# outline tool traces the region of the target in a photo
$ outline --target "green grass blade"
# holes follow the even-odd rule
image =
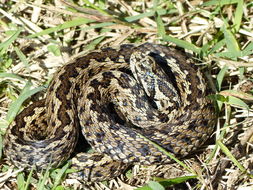
[[[155,16],[156,11],[159,15],[171,14],[176,12],[178,11],[174,9],[170,10],[161,9],[157,9],[157,10],[141,13],[137,15],[126,17],[123,19],[128,22],[132,22],[142,19],[142,18]]]
[[[202,4],[202,6],[218,6],[221,5],[219,6],[234,4],[238,2],[238,0],[212,0],[208,1]]]
[[[173,178],[167,179],[156,177],[153,178],[154,181],[149,182],[148,185],[135,189],[138,190],[156,190],[156,186],[158,184],[160,185],[158,186],[157,187],[161,188],[161,187],[165,188],[169,187],[173,185],[182,183],[188,180],[197,178],[196,174],[191,176],[186,176]]]
[[[250,42],[242,52],[242,56],[245,56],[252,55],[253,49],[253,42]]]
[[[19,48],[15,47],[14,48],[14,49],[17,54],[19,58],[22,62],[23,64],[24,62],[24,64],[27,69],[29,69],[29,64],[27,59],[25,55],[21,52]]]
[[[116,24],[112,22],[105,22],[103,23],[99,23],[94,25],[81,28],[81,30],[85,30],[84,31],[93,29],[102,28],[103,28],[114,25]]]
[[[104,36],[100,36],[102,37],[99,37],[91,42],[86,48],[86,50],[91,50],[95,49],[95,48],[97,45],[98,44],[106,37]]]
[[[230,51],[231,55],[238,55],[238,52],[240,52],[240,49],[235,37],[233,33],[224,26],[222,30],[223,30],[226,43],[226,45],[229,53]],[[232,56],[234,57],[230,57],[233,58],[238,56]]]
[[[228,149],[219,139],[217,142],[218,145],[221,149],[232,162],[244,173],[247,173],[247,170],[243,167],[244,166],[240,164],[237,160]]]
[[[47,46],[47,50],[52,53],[56,56],[60,56],[61,55],[61,51],[59,46],[54,44],[51,44]]]
[[[236,6],[235,16],[234,23],[236,31],[239,31],[241,24],[243,13],[243,7],[244,1],[242,0],[238,0],[237,7]]]
[[[186,49],[190,50],[198,54],[202,53],[201,52],[201,48],[198,47],[190,43],[176,38],[166,35],[165,35],[161,38],[165,41],[174,43],[178,46],[183,48]]]
[[[45,86],[41,86],[33,89],[30,89],[31,85],[32,84],[28,82],[24,88],[22,92],[16,100],[10,104],[9,111],[8,109],[6,120],[10,123],[15,117],[20,109],[20,108],[24,101],[33,95],[40,91],[44,90],[45,88]]]
[[[14,32],[6,41],[5,41],[1,43],[0,44],[0,54],[3,54],[9,47],[18,37],[20,33],[20,32],[23,30],[19,29],[15,31]]]
[[[22,81],[25,81],[25,79],[16,74],[3,72],[4,73],[0,73],[0,78],[7,78],[14,79]]]
[[[42,179],[40,179],[40,180],[37,187],[38,190],[44,190],[45,188],[45,184],[49,177],[49,173],[50,175],[49,170],[51,166],[49,165],[46,170],[45,174],[44,174]]]
[[[166,31],[164,25],[164,24],[159,14],[157,14],[156,20],[157,26],[157,30],[158,36],[160,36],[161,37],[166,35]]]
[[[141,19],[146,17],[150,17],[155,15],[155,11],[152,11],[143,13],[133,16],[125,17],[124,20],[128,22],[133,22]]]
[[[144,136],[140,134],[137,134],[142,138],[143,138],[151,143],[159,150],[169,157],[169,158],[173,160],[187,170],[195,175],[196,173],[190,168],[182,162],[179,160],[172,154],[157,144],[150,140]]]
[[[150,181],[149,180],[148,185],[152,190],[165,190],[165,188],[159,183],[154,181]]]
[[[3,137],[4,136],[0,135],[0,160],[2,158],[3,144]]]
[[[228,100],[227,103],[229,104],[238,106],[244,108],[248,110],[249,108],[249,107],[245,102],[240,99],[233,96],[228,96]]]
[[[209,54],[211,54],[217,51],[225,45],[226,43],[225,39],[220,40],[219,42],[215,43],[211,50],[210,50]]]
[[[83,18],[79,18],[74,20],[68,21],[55,27],[49,28],[37,33],[27,36],[28,38],[32,38],[45,35],[55,32],[57,32],[64,29],[73,27],[85,24],[92,22],[94,21],[87,19]]]
[[[253,101],[253,95],[249,93],[244,92],[235,90],[224,90],[220,92],[221,95],[226,96],[232,96],[237,97],[244,100]],[[243,69],[244,69],[244,67],[240,67]],[[242,72],[244,72],[243,70]]]
[[[219,72],[216,79],[217,85],[217,90],[220,91],[221,89],[222,82],[224,78],[224,77],[228,70],[228,66],[224,66]]]
[[[18,189],[22,190],[23,188],[24,190],[25,185],[25,181],[24,174],[25,173],[22,172],[18,173],[17,178],[17,183]]]
[[[198,178],[197,177],[197,175],[190,175],[188,176],[177,177],[175,178],[167,179],[156,177],[154,177],[154,180],[158,182],[166,184],[171,183],[168,185],[172,185],[181,183],[190,179]]]
[[[52,188],[54,190],[56,190],[57,187],[60,183],[62,178],[66,172],[66,171],[69,167],[70,166],[70,162],[67,163],[67,164],[63,166],[57,174],[54,179],[55,179],[54,184]]]
[[[27,180],[25,184],[24,190],[28,190],[29,185],[32,177],[33,172],[35,168],[34,166],[33,166],[28,176]]]
[[[241,51],[237,52],[225,52],[215,53],[214,55],[217,57],[227,58],[230,59],[235,60],[239,57],[242,57],[243,56]]]
[[[242,51],[241,53],[239,45],[234,35],[229,27],[230,27],[226,19],[224,17],[223,19],[224,24],[221,29],[221,30],[224,34],[224,38],[226,43],[226,46],[228,51],[224,52],[217,53],[216,56],[220,56],[229,58],[235,60],[242,55]]]
[[[83,0],[84,2],[94,9],[105,15],[110,15],[108,13],[99,7],[95,6],[93,2],[92,4],[91,2],[87,0]]]

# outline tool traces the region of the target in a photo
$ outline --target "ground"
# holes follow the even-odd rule
[[[68,171],[64,165],[61,169],[46,171],[41,174],[36,172],[25,173],[16,169],[8,162],[2,153],[0,167],[0,189],[137,189],[209,189],[253,189],[252,172],[252,147],[253,121],[253,111],[252,107],[253,97],[253,2],[249,0],[242,0],[178,1],[158,0],[148,1],[96,0],[92,1],[84,0],[75,1],[53,0],[44,1],[40,0],[29,1],[1,0],[0,7],[0,41],[0,128],[2,136],[0,144],[2,150],[2,141],[6,128],[20,110],[33,101],[43,97],[44,91],[57,68],[77,56],[84,54],[89,51],[109,46],[117,46],[124,43],[138,43],[149,42],[162,44],[174,47],[193,56],[196,64],[203,71],[212,92],[209,96],[217,106],[217,113],[218,117],[213,134],[203,148],[193,155],[183,161],[185,165],[173,164],[162,166],[133,166],[118,178],[107,182],[83,184],[74,179],[70,179],[65,175]],[[163,177],[165,181],[152,177],[154,176]]]

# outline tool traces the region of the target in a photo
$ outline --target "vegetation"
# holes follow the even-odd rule
[[[203,2],[199,0],[185,1],[162,0],[132,1],[95,0],[91,2],[87,0],[77,0],[73,2],[62,0],[33,1],[1,0],[0,7],[0,128],[2,136],[7,127],[21,109],[31,102],[43,96],[44,91],[57,67],[65,63],[71,58],[101,47],[114,46],[124,43],[132,43],[153,42],[173,46],[193,55],[196,60],[196,64],[201,68],[213,93],[209,96],[217,105],[217,112],[219,116],[214,133],[207,145],[194,156],[181,162],[164,166],[134,166],[117,179],[101,183],[83,184],[74,179],[70,179],[65,175],[70,171],[67,164],[61,168],[43,171],[39,173],[33,170],[28,173],[16,169],[7,162],[3,154],[1,154],[0,175],[0,189],[53,189],[57,190],[66,189],[123,189],[162,190],[166,188],[179,189],[253,189],[253,183],[251,170],[252,159],[253,109],[253,4],[252,0],[208,0]],[[1,136],[0,147],[2,151],[2,140]]]

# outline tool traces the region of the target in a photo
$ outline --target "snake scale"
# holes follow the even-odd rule
[[[110,179],[119,175],[131,164],[165,164],[172,161],[153,143],[159,145],[179,158],[184,157],[201,146],[207,139],[213,131],[215,117],[212,104],[206,97],[207,93],[206,85],[200,71],[193,65],[191,60],[182,53],[174,49],[165,46],[148,43],[139,45],[125,44],[117,48],[110,47],[91,52],[70,62],[58,70],[53,77],[44,99],[37,101],[26,108],[19,114],[8,128],[4,138],[4,152],[7,158],[18,167],[31,168],[34,164],[37,169],[45,168],[49,165],[56,168],[69,158],[75,147],[80,131],[94,150],[94,153],[79,153],[71,159],[71,167],[77,170],[71,175],[85,181],[100,181]]]

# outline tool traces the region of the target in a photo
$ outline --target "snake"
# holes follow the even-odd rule
[[[59,69],[53,76],[44,98],[32,103],[20,112],[9,126],[4,137],[4,153],[7,159],[18,168],[28,168],[34,167],[38,170],[49,167],[58,167],[70,159],[74,172],[68,175],[84,181],[102,181],[114,178],[123,173],[129,166],[134,164],[149,165],[156,164],[160,165],[170,163],[171,159],[160,147],[180,159],[185,157],[200,148],[210,136],[214,129],[215,114],[212,102],[207,96],[209,92],[204,78],[200,70],[189,56],[179,50],[163,45],[152,43],[144,43],[142,44],[123,44],[117,47],[108,47],[92,51],[70,61]],[[80,135],[82,135],[94,151],[73,153]]]

